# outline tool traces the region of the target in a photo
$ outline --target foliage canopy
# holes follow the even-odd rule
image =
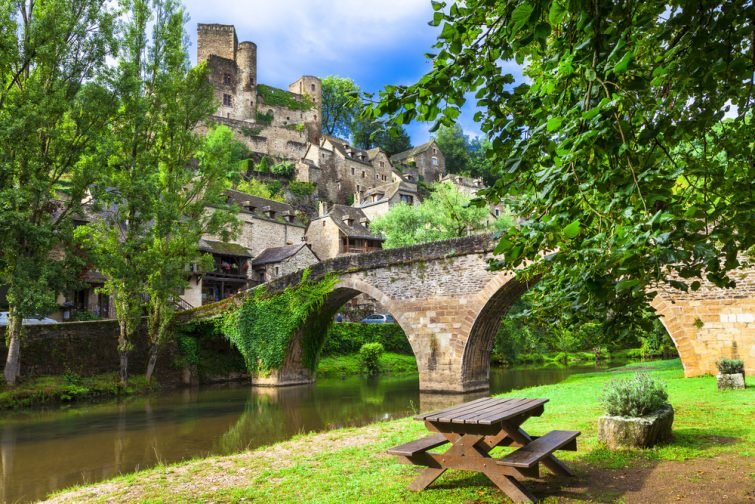
[[[391,113],[400,125],[419,118],[451,126],[470,93],[480,108],[475,117],[492,142],[491,159],[501,170],[500,177],[486,195],[493,200],[515,195],[514,213],[526,218],[522,225],[508,230],[499,242],[500,267],[519,267],[531,259],[530,273],[550,272],[541,281],[576,314],[591,306],[617,323],[640,311],[658,281],[683,290],[700,288],[702,277],[721,287],[735,285],[726,272],[739,265],[738,254],[753,247],[755,219],[755,144],[753,134],[754,7],[751,1],[687,2],[647,1],[643,2],[546,0],[472,0],[451,3],[434,1],[433,25],[441,27],[431,71],[412,86],[387,86],[373,112],[375,118]],[[507,70],[510,59],[524,67],[524,79],[518,79]],[[554,256],[539,256],[545,250],[559,250]]]

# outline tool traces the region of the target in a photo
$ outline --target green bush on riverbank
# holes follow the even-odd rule
[[[368,324],[343,322],[333,324],[329,330],[322,353],[323,356],[342,355],[358,353],[364,343],[378,343],[382,344],[386,352],[408,355],[413,355],[411,347],[405,334],[398,324]]]
[[[363,370],[360,360],[359,353],[354,354],[323,357],[318,366],[316,374],[317,377],[344,377],[363,374]],[[380,373],[392,375],[417,373],[416,358],[412,355],[405,355],[389,352],[384,352],[380,358]]]
[[[206,458],[153,469],[119,477],[105,483],[57,494],[57,502],[149,501],[154,502],[350,502],[358,500],[365,503],[420,502],[501,502],[501,493],[483,476],[461,471],[448,471],[433,489],[418,493],[409,492],[406,487],[417,474],[417,468],[399,463],[385,452],[388,448],[428,434],[423,423],[406,418],[357,428],[335,430],[319,434],[306,434],[276,445],[236,455]],[[575,375],[558,384],[514,391],[503,395],[509,397],[548,397],[543,416],[529,419],[523,427],[534,436],[555,429],[581,430],[577,452],[559,452],[558,456],[573,465],[588,487],[584,499],[611,502],[621,499],[613,486],[606,483],[604,471],[602,481],[591,481],[589,475],[596,471],[617,469],[641,472],[645,468],[663,461],[728,456],[745,458],[755,456],[755,429],[751,421],[755,413],[755,392],[754,388],[723,394],[717,393],[714,377],[684,378],[679,360],[642,363],[595,373]],[[667,383],[669,401],[675,408],[674,442],[646,450],[609,451],[599,445],[597,437],[597,418],[603,413],[599,398],[604,387],[612,378],[629,376],[639,370]],[[511,448],[497,448],[493,455],[498,456]],[[725,485],[725,481],[710,482],[716,485]]]
[[[124,388],[120,386],[117,373],[104,374],[88,377],[82,377],[69,373],[57,376],[44,376],[20,382],[16,387],[9,388],[4,385],[0,386],[0,409],[9,409],[58,404],[99,399],[106,399],[147,393],[158,388],[155,382],[147,383],[143,375],[134,375],[129,378],[129,385]]]

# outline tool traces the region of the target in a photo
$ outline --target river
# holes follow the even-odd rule
[[[2,479],[0,502],[25,502],[42,498],[49,493],[75,484],[90,483],[164,463],[213,454],[229,454],[287,439],[299,433],[332,429],[403,417],[470,399],[477,396],[419,394],[417,376],[401,378],[378,378],[321,379],[313,386],[272,389],[233,385],[177,390],[122,401],[49,410],[35,410],[3,414],[0,418],[0,468]],[[491,394],[531,386],[556,383],[575,373],[594,371],[595,367],[491,369]]]

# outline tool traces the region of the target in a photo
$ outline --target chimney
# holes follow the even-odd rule
[[[327,214],[327,207],[325,202],[321,201],[318,204],[318,213],[319,217],[325,217]]]
[[[361,203],[361,195],[358,191],[354,193],[353,202],[352,206],[355,207],[359,207],[359,206]]]

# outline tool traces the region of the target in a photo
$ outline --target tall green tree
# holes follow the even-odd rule
[[[202,261],[196,245],[203,232],[218,233],[226,230],[232,216],[223,206],[222,194],[228,179],[234,177],[232,134],[225,128],[216,128],[204,140],[194,131],[216,108],[205,65],[190,68],[184,30],[186,18],[180,3],[172,0],[123,0],[123,38],[114,85],[120,104],[119,112],[112,124],[109,141],[101,146],[108,158],[106,178],[94,196],[105,217],[77,234],[95,252],[97,267],[106,276],[105,290],[113,296],[119,325],[120,380],[123,385],[128,381],[128,356],[132,346],[132,337],[146,308],[150,349],[147,377],[151,378],[160,347],[169,336],[176,295],[187,284],[187,264]]]
[[[469,138],[464,132],[460,125],[454,124],[450,126],[441,125],[437,131],[434,138],[444,156],[445,160],[446,169],[449,173],[460,174],[468,174],[470,166],[470,157],[471,148]]]
[[[362,109],[362,103],[359,96],[360,88],[352,79],[333,75],[325,77],[322,81],[322,129],[325,134],[346,138],[350,138],[352,123]]]
[[[508,228],[514,221],[508,216],[502,216],[494,221],[489,209],[485,206],[471,205],[471,197],[463,193],[452,182],[444,182],[433,185],[430,196],[418,205],[399,204],[390,209],[388,213],[372,221],[370,225],[371,230],[385,236],[384,248],[394,248],[435,241],[466,236],[470,234]]]
[[[415,85],[388,88],[373,111],[375,118],[392,113],[401,125],[418,118],[451,125],[469,95],[475,96],[481,128],[492,139],[493,161],[502,167],[501,176],[488,196],[493,199],[516,193],[516,214],[527,217],[523,224],[506,232],[499,243],[500,267],[516,268],[531,260],[530,273],[543,273],[551,295],[577,313],[592,305],[621,327],[626,327],[653,294],[657,281],[682,289],[699,289],[702,277],[723,288],[736,285],[727,272],[739,265],[738,255],[755,244],[755,144],[752,140],[755,61],[755,7],[750,0],[670,2],[657,0],[577,2],[568,0],[470,0],[463,2],[434,2],[433,24],[441,27],[431,71]],[[512,59],[523,67],[524,79],[506,72],[502,63]],[[554,256],[540,257],[543,250],[559,250]]]
[[[99,83],[106,59],[112,48],[113,16],[104,2],[90,0],[9,0],[0,3],[0,155],[0,284],[6,287],[10,314],[8,333],[8,351],[4,372],[6,384],[15,385],[20,372],[20,352],[23,317],[47,312],[54,307],[57,293],[63,289],[62,281],[71,268],[64,268],[72,226],[71,218],[79,209],[81,200],[97,175],[95,147],[113,109],[113,99]]]
[[[384,121],[378,121],[366,118],[360,116],[355,119],[352,125],[352,144],[357,147],[363,149],[370,149],[378,147],[385,151],[389,155],[391,155],[408,150],[412,148],[411,140],[404,127],[390,127],[386,125]]]

